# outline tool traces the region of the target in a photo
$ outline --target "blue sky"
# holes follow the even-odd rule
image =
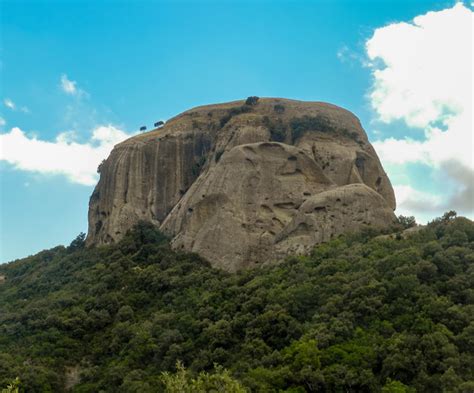
[[[414,214],[421,222],[434,217],[450,206],[467,215],[472,214],[472,205],[465,201],[472,193],[472,113],[468,116],[466,106],[472,102],[472,87],[467,93],[459,78],[468,72],[472,86],[472,61],[472,13],[468,4],[449,1],[68,1],[18,1],[1,0],[0,90],[0,263],[60,244],[68,244],[79,232],[87,230],[87,205],[96,178],[92,170],[113,145],[145,124],[150,127],[156,120],[167,119],[193,106],[245,98],[250,95],[283,97],[330,102],[352,110],[361,120],[396,188],[401,214]],[[456,140],[464,151],[460,159],[455,147],[438,159],[437,149]],[[440,49],[437,33],[445,29],[447,39]],[[452,61],[430,49],[436,44],[439,51],[445,48]],[[430,86],[441,78],[447,82],[435,89]],[[415,64],[407,75],[406,63]],[[465,34],[463,28],[471,29],[471,36]],[[455,66],[457,80],[451,80]],[[460,62],[468,64],[459,71]]]

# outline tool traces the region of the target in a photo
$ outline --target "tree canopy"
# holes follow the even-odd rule
[[[149,225],[141,223],[118,244],[94,248],[84,247],[82,234],[67,247],[61,246],[0,266],[0,273],[7,278],[0,286],[0,387],[6,387],[19,376],[21,392],[167,392],[184,391],[321,392],[472,392],[474,388],[474,223],[464,218],[448,214],[408,236],[391,237],[381,236],[373,231],[344,236],[314,248],[310,255],[289,257],[284,263],[231,274],[213,268],[197,255],[172,251],[166,237]],[[182,386],[184,390],[173,390],[173,386]]]

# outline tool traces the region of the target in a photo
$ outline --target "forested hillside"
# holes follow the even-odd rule
[[[474,392],[474,223],[448,214],[409,236],[401,235],[390,237],[368,232],[339,238],[315,248],[310,256],[290,258],[281,264],[231,274],[212,268],[197,256],[172,251],[165,237],[146,224],[140,225],[116,245],[87,249],[82,237],[78,237],[69,247],[57,247],[0,267],[0,275],[7,277],[0,285],[0,387],[5,387],[18,376],[24,392],[114,392],[209,391],[209,386],[229,386],[228,391],[287,392]],[[175,371],[178,360],[186,367]]]

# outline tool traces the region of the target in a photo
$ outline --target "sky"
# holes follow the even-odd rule
[[[98,179],[97,166],[117,143],[135,134],[140,126],[167,119],[193,106],[242,99],[252,95],[328,102],[347,108],[359,117],[391,180],[397,197],[397,214],[414,215],[419,223],[425,223],[449,210],[473,218],[474,185],[472,99],[473,37],[473,15],[471,2],[394,0],[258,1],[158,1],[86,1],[0,0],[0,263],[23,257],[60,244],[68,244],[81,232],[87,232],[88,200]]]

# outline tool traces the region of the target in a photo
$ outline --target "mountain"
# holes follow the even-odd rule
[[[5,387],[18,376],[22,392],[128,393],[287,392],[473,393],[474,389],[474,222],[450,213],[415,231],[398,232],[392,236],[382,235],[373,229],[339,237],[316,247],[306,256],[290,257],[282,263],[231,273],[212,267],[197,255],[173,250],[165,236],[149,223],[141,223],[115,243],[99,247],[85,247],[81,235],[67,247],[57,247],[0,267],[0,342],[0,386]]]
[[[250,97],[246,100],[200,107],[185,112],[168,121],[163,127],[135,136],[116,146],[106,161],[99,166],[100,180],[90,199],[87,245],[102,245],[119,241],[127,231],[140,221],[149,221],[170,237],[173,248],[199,254],[214,266],[230,272],[280,260],[290,253],[308,253],[315,244],[327,241],[342,233],[355,232],[368,227],[386,227],[394,223],[395,197],[390,183],[358,119],[348,111],[330,104],[282,99]]]

